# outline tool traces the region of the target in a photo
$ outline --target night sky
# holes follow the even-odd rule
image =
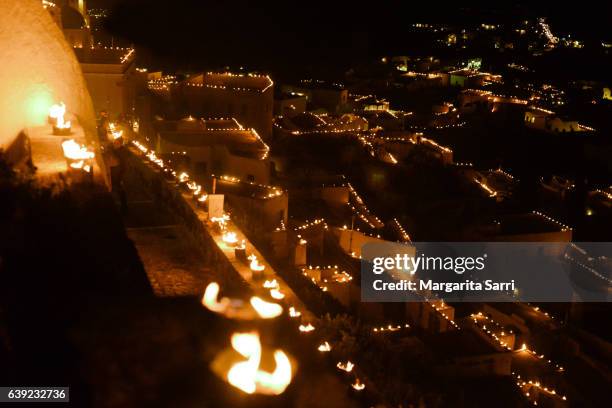
[[[386,0],[366,3],[341,1],[276,2],[230,1],[176,0],[169,1],[131,0],[91,0],[88,7],[102,6],[111,10],[111,17],[105,26],[113,35],[137,46],[144,63],[184,69],[219,68],[227,65],[233,68],[245,65],[250,69],[260,69],[289,75],[293,71],[307,72],[316,70],[341,71],[352,63],[383,55],[427,52],[418,41],[411,41],[405,34],[409,25],[415,22],[465,23],[498,22],[515,21],[523,17],[550,16],[553,30],[567,27],[584,38],[599,40],[612,36],[608,29],[609,19],[604,6],[584,7],[580,9],[565,7],[558,2],[540,2],[536,5],[512,2],[505,4],[485,2],[454,3],[392,1]]]

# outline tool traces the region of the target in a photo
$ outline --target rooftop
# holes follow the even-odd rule
[[[246,74],[239,74],[228,72],[208,72],[193,75],[186,80],[186,84],[190,86],[232,90],[241,91],[256,91],[262,93],[273,86],[273,82],[269,76],[250,73]]]
[[[161,138],[168,142],[181,146],[189,147],[219,145],[224,145],[235,154],[260,159],[266,158],[269,149],[254,129],[245,129],[234,119],[197,119],[189,117],[179,120],[161,120],[154,123],[155,128]]]
[[[73,48],[79,62],[83,64],[120,64],[118,65],[126,64],[132,61],[134,54],[134,48],[108,47],[95,47],[93,48]]]

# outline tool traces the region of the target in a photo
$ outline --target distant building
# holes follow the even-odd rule
[[[487,109],[493,112],[497,111],[501,107],[507,107],[513,105],[527,105],[528,101],[524,99],[513,96],[496,94],[492,92],[479,89],[466,89],[459,94],[459,108],[461,112],[472,112],[479,108]]]
[[[274,97],[274,114],[282,116],[292,116],[296,114],[305,113],[307,105],[307,100],[306,95],[301,93],[290,92],[288,93],[282,93]]]
[[[525,112],[524,120],[527,127],[545,131],[552,133],[579,132],[593,130],[588,128],[579,124],[577,120],[564,116],[558,115],[551,111],[537,108],[534,108]]]
[[[268,184],[270,180],[270,163],[268,159],[268,147],[254,130],[243,127],[240,123],[233,119],[209,120],[200,120],[191,117],[176,121],[159,120],[154,123],[156,138],[156,151],[161,155],[183,155],[190,173],[197,179],[212,175],[233,177],[241,180],[263,184]]]
[[[133,112],[136,91],[137,73],[133,60],[134,53],[133,49],[127,48],[116,49],[106,48],[75,48],[74,50],[80,63],[93,103],[96,112],[107,111],[112,117]]]
[[[264,140],[270,138],[272,134],[273,106],[273,82],[269,76],[253,74],[236,74],[228,72],[217,73],[209,72],[192,75],[180,84],[181,94],[187,109],[190,114],[199,116],[224,118],[228,117],[235,118],[246,127],[255,129]]]
[[[468,69],[461,69],[449,72],[450,77],[449,82],[450,86],[456,86],[464,88],[477,87],[484,85],[488,82],[498,82],[501,76]]]
[[[134,99],[134,84],[132,80],[135,72],[133,64],[134,50],[130,48],[111,48],[95,46],[90,28],[85,0],[42,0],[43,7],[47,9],[54,20],[62,30],[67,41],[73,48],[81,66],[96,113],[104,110],[112,116],[132,113],[134,107],[131,103]]]
[[[347,113],[347,114],[332,116],[325,114],[317,114],[309,112],[289,116],[278,117],[275,122],[275,130],[276,134],[285,136],[290,135],[319,134],[341,134],[349,132],[355,132],[367,130],[369,126],[367,120],[360,116]]]
[[[76,48],[91,47],[93,43],[92,36],[89,28],[89,20],[86,7],[84,0],[42,0],[43,7],[47,9],[53,19],[62,30],[67,41],[72,47]]]
[[[307,100],[313,105],[313,108],[322,108],[331,114],[336,114],[343,113],[348,111],[348,90],[341,84],[333,83],[329,83],[325,81],[307,80],[303,80],[297,85],[282,85],[283,92],[292,93],[290,92],[306,95]]]

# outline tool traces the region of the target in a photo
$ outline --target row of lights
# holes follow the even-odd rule
[[[534,389],[541,391],[551,396],[558,397],[563,401],[567,401],[567,397],[563,395],[558,394],[555,389],[544,386],[538,381],[529,380],[527,381],[523,380],[520,375],[516,374],[513,371],[512,375],[516,378],[516,384],[523,393],[525,397],[532,401],[534,406],[537,406],[538,404],[536,397],[532,395],[530,391]]]
[[[557,220],[539,211],[533,210],[532,213],[537,215],[559,226],[560,227],[562,232],[568,231],[572,231],[573,229],[574,228],[567,226],[569,225],[564,224]]]
[[[212,177],[216,178],[222,181],[234,184],[245,184],[257,187],[266,190],[266,192],[262,198],[268,199],[278,197],[283,195],[284,191],[280,188],[275,186],[262,184],[254,182],[243,180],[233,176],[224,175],[218,176],[212,175]]]
[[[201,302],[212,311],[224,313],[227,315],[238,312],[229,310],[237,303],[225,298],[218,300],[219,288],[217,284],[213,283],[208,286]],[[267,302],[257,297],[253,297],[250,302],[251,306],[260,317],[265,318],[272,318],[276,317],[282,313],[282,307],[275,303]],[[218,218],[211,218],[211,221],[218,223],[223,234],[223,241],[230,246],[237,244],[237,238],[235,233],[226,231],[230,216],[224,213],[223,216]],[[285,299],[285,294],[281,291],[280,286],[276,280],[266,280],[262,285],[263,288],[269,290],[269,294],[273,299],[280,300]],[[164,170],[166,166],[163,161],[155,156],[155,152],[151,151],[137,141],[133,141],[134,146],[145,155],[154,163]],[[259,264],[255,253],[248,257],[251,261],[250,266],[251,270],[261,271],[266,266]],[[316,329],[309,321],[308,323],[302,323],[298,326],[298,330],[302,333],[308,333],[312,332]],[[201,186],[191,185],[189,179],[189,175],[185,173],[181,173],[177,178],[179,182],[188,184],[192,188],[199,190]],[[302,313],[293,306],[290,306],[288,311],[290,318],[300,318]],[[360,391],[366,387],[357,378],[355,382],[351,385],[353,389]],[[331,348],[330,344],[326,341],[317,348],[321,352],[329,352]],[[243,239],[241,247],[245,249],[245,243]],[[340,282],[347,278],[343,275]],[[351,362],[349,371],[351,371],[353,366]],[[349,275],[348,280],[353,279]]]
[[[510,351],[513,349],[500,337],[506,336],[506,332],[505,328],[496,322],[491,318],[485,315],[481,311],[476,314],[472,314],[471,317],[475,325],[481,330],[494,340],[499,343],[500,346]],[[482,318],[487,321],[487,324],[491,324],[495,326],[499,331],[499,335],[492,330],[487,328],[485,324],[480,325],[479,322]],[[513,334],[513,330],[509,330],[508,333]]]

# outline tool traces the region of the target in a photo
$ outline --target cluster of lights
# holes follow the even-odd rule
[[[355,213],[361,219],[366,223],[373,229],[382,228],[384,225],[380,219],[376,215],[372,214],[365,204],[363,200],[351,184],[350,182],[345,185],[349,188],[349,192],[355,201],[359,209],[349,203],[348,204]]]
[[[559,39],[555,36],[552,33],[549,26],[546,22],[544,18],[540,18],[539,20],[538,18],[538,23],[544,35],[547,39],[549,42],[549,46],[554,47],[554,45],[558,43]]]
[[[329,283],[330,281],[334,283],[348,283],[352,281],[353,277],[345,271],[339,271],[337,265],[332,266],[328,265],[327,267],[315,266],[310,265],[307,267],[302,269],[302,274],[311,280],[311,282],[324,292],[328,292],[328,288],[325,284]],[[306,271],[312,271],[313,270],[329,270],[334,271],[330,278],[322,278],[319,282]]]
[[[460,123],[448,124],[444,125],[422,126],[408,126],[409,129],[414,130],[418,130],[423,131],[429,129],[434,129],[439,130],[456,128],[460,128],[464,127],[467,123],[468,122],[458,122]]]
[[[501,102],[517,104],[527,105],[528,101],[524,99],[513,96],[504,95],[500,94],[495,94],[490,91],[488,91],[477,89],[466,89],[463,93],[470,93],[479,95],[486,98],[490,102],[497,103]]]
[[[401,324],[395,325],[394,325],[388,324],[390,325],[377,327],[372,328],[372,332],[376,333],[395,332],[399,331],[403,329],[407,329],[410,328],[410,324],[399,325]]]
[[[513,330],[507,330],[502,326],[496,322],[491,318],[485,315],[481,312],[476,313],[478,314],[473,314],[470,316],[473,320],[474,324],[481,330],[494,340],[502,347],[509,351],[513,350],[502,338],[508,334],[513,335]],[[492,325],[496,328],[497,332],[496,332],[489,328],[487,328],[487,325]],[[486,320],[486,324],[480,324],[480,320]]]
[[[461,329],[458,324],[447,315],[444,311],[447,307],[443,300],[435,301],[431,301],[427,299],[426,298],[426,303],[428,304],[435,310],[447,321],[456,329],[459,330]]]
[[[185,172],[178,174],[164,162],[161,158],[157,157],[155,151],[149,149],[134,139],[131,143],[152,163],[159,167],[165,174],[168,174],[173,177],[176,182],[187,187],[199,204],[207,201],[208,195],[199,184],[191,180],[189,174]],[[230,217],[226,215],[220,218],[224,221],[220,225],[222,231],[224,231],[225,223]]]
[[[170,86],[178,84],[178,81],[176,80],[176,76],[171,75],[167,75],[157,79],[152,79],[148,81],[147,85],[150,90],[165,91],[169,90]]]
[[[275,230],[276,231],[284,231],[286,230],[286,226],[284,221],[285,220],[281,218],[279,225]]]
[[[596,130],[592,127],[585,125],[579,123],[578,126],[582,131],[586,131],[595,132]]]
[[[236,309],[236,305],[243,302],[235,302],[228,298],[218,299],[219,288],[217,284],[211,284],[207,288],[202,300],[203,305],[213,311],[235,317],[242,312]],[[253,297],[249,304],[261,318],[274,318],[282,313],[283,308],[278,304],[267,302],[257,297]],[[231,246],[235,245],[238,240],[237,234],[227,230],[227,225],[230,218],[226,213],[217,218],[213,217],[210,221],[218,223],[223,234],[222,238],[225,243]],[[281,300],[287,296],[281,291],[279,283],[276,279],[263,281],[262,287],[268,290],[272,299]],[[167,166],[161,159],[156,157],[155,152],[151,151],[137,141],[132,141],[133,145],[156,165],[163,169]],[[199,186],[190,181],[188,173],[181,173],[176,177],[179,182],[197,190]],[[353,278],[344,272],[335,271],[333,279],[337,282],[348,282]],[[301,323],[298,327],[299,332],[307,334],[316,330],[313,324],[309,323]],[[259,263],[256,255],[249,256],[251,270],[263,270],[264,266]],[[300,318],[303,314],[292,305],[288,310],[290,318]],[[328,352],[332,350],[329,342],[325,341],[316,348],[321,352]],[[351,385],[353,389],[360,391],[366,387],[357,378],[355,383]],[[348,372],[352,371],[354,365],[350,361],[343,365],[339,365],[343,370]],[[228,374],[228,380],[233,385],[244,390],[239,382],[234,383]],[[325,224],[323,220],[314,220],[311,225]],[[245,247],[244,240],[241,247]]]
[[[573,228],[568,226],[569,225],[564,224],[557,220],[539,211],[533,210],[532,213],[537,215],[559,226],[560,227],[562,232],[571,231],[573,230]]]
[[[590,266],[583,263],[571,256],[566,253],[564,256],[565,258],[566,259],[576,264],[594,275],[610,284],[612,284],[612,279],[596,270]]]
[[[523,65],[517,64],[513,62],[506,65],[510,68],[524,72],[531,72],[532,70],[527,67]]]
[[[324,218],[319,218],[321,219],[315,219],[311,221],[307,221],[303,224],[299,226],[294,228],[295,231],[299,231],[308,229],[316,226],[321,225],[325,228],[323,229],[328,229],[328,226]]]
[[[402,241],[407,242],[411,242],[411,239],[409,235],[405,230],[404,228],[396,218],[392,218],[392,222],[395,226],[399,232],[401,237]]]
[[[490,172],[501,175],[505,177],[510,180],[514,180],[514,176],[509,173],[509,172],[504,170],[500,167],[496,168],[498,169],[493,170],[489,170],[489,172]]]
[[[551,360],[546,358],[544,354],[538,354],[535,350],[529,349],[525,343],[524,342],[522,346],[518,351],[520,352],[529,354],[545,363],[546,363],[556,370],[557,372],[562,373],[565,371],[564,367],[559,364],[556,363]]]
[[[120,59],[121,64],[126,63],[134,53],[136,51],[132,48],[130,49],[127,50],[127,51]]]
[[[266,79],[266,83],[263,88],[243,87],[224,85],[215,85],[203,82],[201,83],[188,81],[184,82],[187,86],[194,87],[216,89],[236,91],[242,91],[263,93],[273,86],[273,82],[268,75],[260,75],[251,73],[245,74],[237,74],[229,72],[216,73],[214,72],[209,72],[204,75],[206,76],[217,76],[223,78],[253,78]]]
[[[595,190],[595,192],[602,195],[607,199],[612,201],[612,195],[611,190],[612,192],[612,186],[609,186],[607,190],[603,190],[599,189]]]
[[[281,188],[274,186],[257,183],[240,179],[236,177],[226,175],[218,176],[212,175],[222,181],[234,184],[245,184],[263,189],[266,192],[259,198],[269,199],[281,196],[284,192]]]
[[[526,381],[522,379],[520,375],[513,372],[512,374],[516,380],[516,384],[523,393],[526,398],[533,402],[533,405],[538,405],[536,397],[531,393],[532,389],[535,389],[541,392],[548,394],[549,396],[558,398],[563,401],[567,401],[567,397],[563,395],[558,394],[554,388],[544,386],[538,381],[530,380]]]
[[[358,132],[363,129],[356,127],[354,128],[345,128],[347,129],[339,128],[326,129],[310,130],[304,131],[296,130],[290,131],[292,135],[299,135],[322,134],[334,134],[349,133]],[[275,122],[275,126],[280,129],[285,130],[285,129]]]
[[[445,146],[441,145],[434,141],[434,140],[423,137],[421,137],[421,143],[424,143],[444,153],[451,153],[454,151],[453,150]]]
[[[353,363],[349,360],[347,360],[346,363],[339,362],[335,365],[338,369],[347,373],[351,373],[355,367],[355,364]],[[361,391],[365,389],[365,385],[362,383],[360,379],[356,377],[355,382],[351,384],[352,388],[357,391]]]
[[[484,181],[480,181],[478,178],[474,177],[474,182],[478,184],[489,196],[489,197],[494,198],[498,195],[498,192],[493,189],[489,186]]]

